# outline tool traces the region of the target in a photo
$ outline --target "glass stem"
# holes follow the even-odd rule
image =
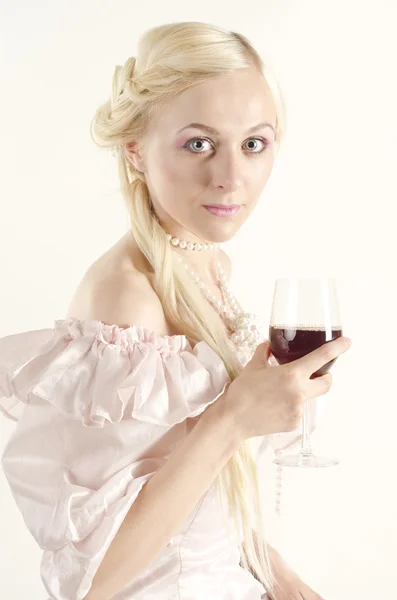
[[[308,428],[308,424],[309,404],[307,400],[304,404],[304,409],[302,421],[302,443],[301,447],[300,454],[305,456],[313,454],[312,453]]]

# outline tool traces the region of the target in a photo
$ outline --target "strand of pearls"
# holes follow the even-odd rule
[[[276,489],[275,496],[276,494],[275,503],[275,511],[277,516],[281,516],[281,507],[282,485],[283,481],[282,478],[283,476],[282,465],[277,465],[276,476]],[[279,450],[275,452],[277,457],[283,453]]]
[[[218,249],[220,247],[220,243],[211,243],[207,244],[207,243],[202,244],[197,242],[188,242],[172,236],[171,234],[167,234],[167,238],[173,246],[178,246],[183,249],[200,251],[203,250],[205,251]]]
[[[249,352],[254,352],[260,341],[263,335],[263,328],[258,322],[258,317],[253,313],[249,313],[239,309],[235,297],[231,291],[230,286],[220,262],[216,263],[217,273],[217,284],[222,293],[223,302],[218,300],[211,292],[208,287],[190,267],[190,266],[183,262],[182,258],[178,256],[178,260],[189,273],[202,292],[204,296],[212,305],[222,318],[231,333],[230,337],[237,349],[244,346],[248,347]],[[167,238],[174,247],[178,246],[183,249],[192,250],[213,250],[219,248],[221,244],[204,244],[182,241],[177,238],[167,234]],[[276,479],[275,504],[275,512],[277,516],[281,517],[282,478],[283,474],[281,465],[277,465]],[[241,362],[243,366],[249,360],[249,356],[243,352]],[[278,450],[275,455],[282,454]]]
[[[190,274],[195,282],[200,288],[206,298],[220,314],[231,333],[230,337],[238,349],[245,345],[249,348],[248,354],[242,351],[240,355],[240,361],[243,366],[247,363],[250,357],[250,353],[255,351],[263,335],[263,329],[258,323],[258,319],[256,315],[252,313],[247,313],[238,309],[236,299],[231,290],[224,271],[219,262],[216,264],[218,281],[217,280],[218,287],[221,289],[222,297],[227,300],[223,302],[217,300],[206,285],[191,268],[178,257],[178,260]],[[276,479],[275,502],[275,512],[277,516],[281,516],[282,479],[283,475],[282,466],[277,464]],[[231,305],[229,310],[227,304]],[[279,450],[276,455],[281,453]]]
[[[253,352],[260,342],[261,334],[261,328],[259,324],[257,315],[239,309],[234,295],[231,290],[224,271],[220,263],[216,263],[217,273],[217,284],[221,291],[223,298],[227,299],[223,302],[217,300],[216,296],[212,295],[208,287],[193,270],[190,269],[190,266],[183,262],[181,257],[177,257],[179,261],[189,273],[202,292],[204,296],[212,305],[222,317],[231,334],[230,338],[236,346],[246,346]]]

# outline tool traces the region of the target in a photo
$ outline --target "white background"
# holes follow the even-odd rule
[[[299,574],[327,600],[368,600],[397,597],[397,558],[396,415],[395,353],[396,345],[396,243],[395,226],[397,139],[397,89],[395,72],[397,7],[393,1],[246,0],[238,3],[205,1],[190,4],[176,0],[163,2],[40,0],[1,1],[2,74],[1,113],[1,218],[0,222],[1,300],[0,336],[28,329],[52,326],[55,319],[64,317],[74,289],[87,267],[128,229],[127,218],[119,192],[114,159],[92,143],[88,129],[96,107],[109,97],[114,66],[136,53],[136,40],[146,28],[171,21],[202,20],[246,34],[270,64],[285,94],[288,114],[287,139],[253,217],[225,247],[234,262],[233,288],[243,306],[256,312],[268,323],[274,279],[283,276],[325,276],[337,279],[345,334],[353,340],[353,347],[333,366],[334,383],[327,399],[327,413],[312,439],[314,452],[342,457],[339,467],[316,470],[285,470],[283,514],[279,520],[272,511],[275,469],[270,456],[264,456],[262,481],[267,494],[270,525],[280,550]],[[44,592],[39,573],[41,553],[25,527],[4,477],[0,472],[0,597],[43,600]],[[1,448],[5,444],[15,425],[1,418]]]

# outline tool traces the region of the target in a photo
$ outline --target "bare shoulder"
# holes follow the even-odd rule
[[[152,286],[150,275],[140,264],[125,252],[125,247],[120,241],[94,262],[85,272],[74,293],[67,312],[67,318],[76,318],[80,320],[97,320],[109,325],[116,325],[123,328],[128,327],[134,324],[141,325],[161,335],[173,335],[173,330],[166,321],[162,305]]]
[[[95,278],[89,268],[78,286],[70,304],[67,317],[73,317],[83,320],[97,320],[109,325],[116,325],[123,328],[135,324],[139,324],[151,329],[156,330],[162,310],[159,300],[147,286],[142,278],[131,272],[129,275],[120,273],[109,274],[107,277]]]

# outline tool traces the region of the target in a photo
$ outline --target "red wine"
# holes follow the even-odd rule
[[[269,330],[269,339],[272,352],[279,364],[283,364],[291,362],[304,356],[327,342],[342,336],[342,329],[337,328],[329,329],[317,327],[301,326],[279,326],[271,326]],[[328,372],[333,364],[337,360],[335,358],[322,366],[319,370],[312,374],[311,379],[323,375]]]

